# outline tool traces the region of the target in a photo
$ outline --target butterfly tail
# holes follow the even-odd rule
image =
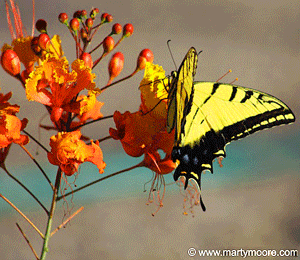
[[[194,179],[197,184],[197,188],[199,189],[200,193],[200,204],[203,211],[206,211],[206,208],[202,199],[201,192],[201,171],[200,173],[188,172],[183,170],[180,164],[176,169],[174,175],[174,180],[177,181],[182,175],[185,179],[184,188],[186,190],[188,186],[189,182],[190,179]]]

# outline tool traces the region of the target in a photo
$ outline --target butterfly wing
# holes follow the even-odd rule
[[[245,137],[255,132],[278,125],[287,124],[295,121],[295,117],[291,110],[280,100],[272,96],[259,91],[234,85],[211,82],[195,82],[192,103],[190,110],[182,119],[180,142],[173,149],[172,156],[173,160],[178,160],[180,163],[174,174],[175,181],[181,176],[186,176],[185,188],[190,178],[193,178],[200,185],[201,172],[206,169],[213,172],[212,161],[217,157],[221,156],[225,157],[225,145],[232,141]]]
[[[182,120],[190,109],[193,92],[193,82],[196,71],[198,58],[196,50],[192,46],[189,50],[179,68],[176,77],[173,77],[170,87],[168,98],[168,108],[167,127],[167,131],[170,132],[175,128],[175,144],[179,142],[181,130],[181,124]]]

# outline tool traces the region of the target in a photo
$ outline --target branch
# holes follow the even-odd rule
[[[38,256],[31,244],[29,240],[27,238],[25,234],[21,228],[18,224],[17,222],[16,224],[19,230],[23,236],[27,243],[31,249],[37,260],[39,260]]]
[[[34,194],[20,181],[15,177],[11,174],[9,172],[6,168],[5,166],[3,169],[7,174],[7,175],[15,181],[24,189],[34,198],[39,205],[43,208],[47,215],[49,214],[49,212],[46,208]]]
[[[74,131],[82,127],[83,126],[97,122],[105,119],[112,118],[113,116],[114,115],[110,115],[108,116],[99,118],[95,120],[88,122],[85,123],[77,126],[73,128],[70,129],[70,131]]]
[[[2,198],[12,207],[28,222],[39,234],[44,240],[44,236],[41,232],[27,217],[12,203],[5,197],[0,193],[0,197]]]
[[[54,187],[52,183],[51,182],[51,181],[43,169],[36,160],[30,153],[24,145],[20,144],[20,145],[23,149],[29,156],[37,166],[40,170],[46,179],[47,181],[50,185],[53,191]]]
[[[60,199],[64,198],[81,190],[95,184],[104,180],[112,177],[116,175],[118,175],[124,172],[129,171],[136,168],[143,166],[142,162],[134,166],[122,170],[106,176],[104,177],[87,184],[66,194],[57,197],[57,201],[62,200]]]
[[[84,209],[83,205],[81,208],[80,208],[74,213],[65,221],[61,224],[52,232],[50,236],[54,235],[56,232],[64,226],[74,217]]]
[[[29,137],[35,142],[43,149],[48,153],[49,152],[47,148],[44,146],[36,139],[30,134],[26,131],[24,130],[22,130],[22,132],[29,136]]]

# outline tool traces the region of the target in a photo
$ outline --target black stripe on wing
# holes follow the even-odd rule
[[[226,157],[225,148],[226,144],[233,140],[236,140],[263,129],[283,124],[288,124],[294,122],[295,118],[291,110],[282,107],[272,111],[268,111],[262,114],[250,117],[246,119],[229,126],[227,126],[218,132],[216,132],[212,129],[205,134],[193,148],[189,146],[182,146],[184,147],[174,146],[172,153],[172,157],[173,161],[180,161],[179,165],[176,169],[174,175],[174,180],[177,181],[180,176],[185,176],[185,188],[187,187],[189,179],[194,179],[198,184],[201,191],[201,175],[203,170],[209,170],[213,173],[212,161],[219,156]],[[206,207],[202,207],[204,211]]]

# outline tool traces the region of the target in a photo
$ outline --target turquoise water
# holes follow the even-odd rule
[[[263,180],[278,175],[284,174],[299,175],[300,141],[299,134],[295,132],[289,136],[275,135],[272,139],[272,132],[263,131],[263,133],[240,141],[234,142],[226,147],[227,156],[223,161],[223,168],[219,167],[217,162],[214,163],[214,174],[206,173],[202,175],[202,184],[203,190],[215,189],[226,186],[238,185],[240,183]],[[138,168],[133,170],[105,180],[87,188],[74,194],[73,202],[76,204],[83,203],[90,203],[101,200],[120,198],[144,194],[146,200],[148,196],[147,192],[143,193],[144,190],[144,184],[150,180],[153,174],[149,169],[143,168]],[[107,164],[104,174],[99,174],[96,166],[90,163],[86,163],[81,166],[75,182],[78,187],[112,173],[134,165],[141,161],[143,158],[133,158],[128,156],[122,151],[115,153],[104,151],[104,159]],[[7,166],[11,173],[18,173],[14,175],[27,186],[46,206],[50,204],[51,194],[51,190],[49,185],[36,167],[30,162],[31,166],[25,167],[21,167],[16,164]],[[18,207],[25,209],[38,209],[36,202],[2,171],[0,175],[0,189],[2,194],[10,200]],[[41,163],[52,182],[54,182],[55,175],[57,168],[44,161]],[[9,212],[13,210],[6,202],[1,201],[0,206],[1,212]],[[178,185],[167,185],[167,191],[178,191]],[[166,183],[174,183],[172,174],[165,175]],[[67,179],[74,190],[75,188],[73,184],[74,176]],[[148,192],[151,184],[146,184],[145,188]],[[70,188],[66,191],[70,192]]]

